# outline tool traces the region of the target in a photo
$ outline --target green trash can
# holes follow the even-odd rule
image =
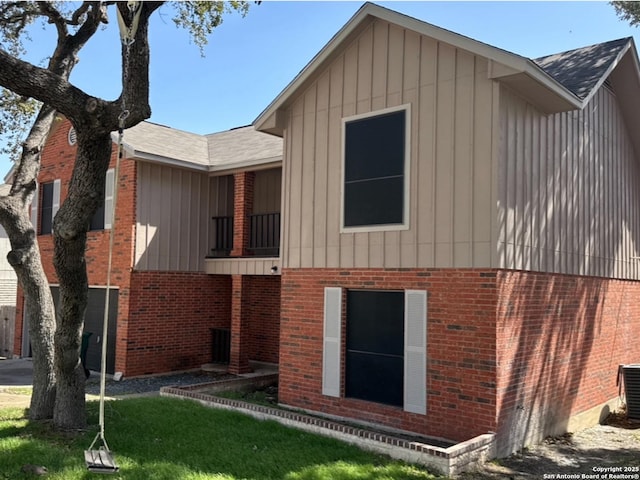
[[[84,369],[85,376],[87,379],[90,375],[90,371],[86,366],[86,360],[87,352],[89,344],[89,338],[94,334],[91,332],[84,332],[82,335],[81,350],[80,355],[81,363]]]

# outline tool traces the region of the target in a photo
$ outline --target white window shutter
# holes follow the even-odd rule
[[[51,215],[52,221],[52,225],[56,214],[59,209],[60,205],[61,187],[61,179],[56,179],[53,183],[53,189],[52,210]]]
[[[342,306],[342,289],[338,287],[326,287],[324,293],[324,322],[323,347],[322,394],[327,396],[340,397],[340,391],[341,324]]]
[[[109,169],[106,173],[105,187],[104,214],[104,228],[108,229],[112,228],[113,215],[113,211],[114,207],[113,203],[115,180],[115,169]]]
[[[31,222],[37,235],[38,235],[39,225],[38,226],[39,203],[39,185],[40,184],[36,183],[34,194],[31,205]]]
[[[427,312],[427,292],[420,290],[406,290],[405,295],[405,320],[404,385],[404,411],[426,415],[426,378]]]

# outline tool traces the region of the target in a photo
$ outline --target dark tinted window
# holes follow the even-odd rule
[[[42,199],[40,221],[40,234],[50,234],[52,230],[53,197],[54,187],[54,183],[46,183],[41,185]]]
[[[104,197],[102,202],[95,213],[90,222],[89,230],[100,230],[104,229],[104,218],[105,214]]]
[[[404,110],[392,113],[345,122],[345,169],[344,202],[344,227],[355,226],[397,224],[403,223],[404,201],[404,184],[405,132],[406,115]]]
[[[400,292],[351,290],[347,292],[347,315],[345,385],[345,396],[397,406],[403,406],[404,344],[404,293]]]

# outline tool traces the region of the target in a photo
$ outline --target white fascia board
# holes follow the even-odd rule
[[[264,122],[278,111],[296,89],[309,78],[316,70],[317,66],[321,65],[334,51],[360,24],[370,13],[373,7],[376,9],[382,8],[366,2],[354,15],[329,41],[311,60],[300,72],[278,95],[252,123],[257,130],[260,132]]]
[[[611,64],[605,73],[591,90],[587,96],[583,100],[584,105],[586,105],[596,93],[600,88],[604,82],[615,69],[627,53],[631,47],[631,42],[630,40],[620,52],[616,58]],[[633,55],[634,62],[636,69],[636,75],[638,72],[638,54]]]
[[[255,160],[250,160],[239,162],[228,163],[223,165],[214,165],[209,168],[209,172],[218,174],[222,172],[231,172],[251,169],[252,171],[281,166],[283,157],[281,156]]]
[[[142,152],[133,149],[129,146],[125,145],[125,157],[130,159],[137,160],[147,161],[147,162],[187,169],[202,172],[209,172],[209,166],[159,155]]]

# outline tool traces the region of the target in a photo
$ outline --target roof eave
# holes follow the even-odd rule
[[[134,160],[139,160],[151,163],[159,164],[202,172],[208,172],[210,166],[201,164],[150,153],[137,150],[128,145],[124,145],[125,157]]]
[[[282,155],[279,156],[263,159],[243,161],[244,162],[236,162],[223,165],[212,165],[209,169],[209,173],[217,175],[225,174],[229,174],[241,171],[248,171],[246,170],[254,171],[263,170],[282,166]]]

